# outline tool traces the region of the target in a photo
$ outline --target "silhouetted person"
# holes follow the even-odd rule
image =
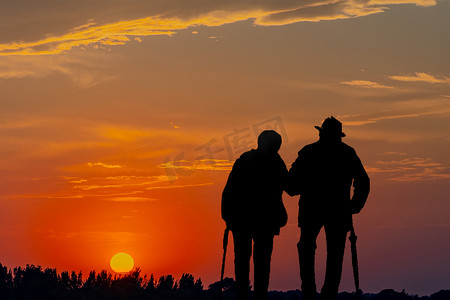
[[[235,272],[237,296],[239,300],[248,299],[250,260],[252,253],[252,240],[253,242],[254,282],[254,300],[267,299],[269,282],[270,266],[274,235],[278,235],[281,227],[285,225],[287,215],[281,213],[280,208],[282,204],[282,195],[288,172],[285,164],[278,153],[281,143],[281,136],[273,130],[265,130],[258,136],[258,147],[242,154],[235,162],[222,195],[222,216],[233,235],[235,259]]]
[[[321,127],[315,126],[319,131],[320,139],[316,142],[306,146],[299,151],[297,158],[289,171],[289,194],[300,194],[298,222],[301,232],[298,248],[303,297],[307,300],[314,299],[316,292],[314,262],[315,258],[316,240],[321,228],[324,227],[326,236],[327,252],[326,272],[324,284],[321,291],[323,300],[336,299],[341,278],[343,257],[347,233],[352,227],[352,215],[360,212],[366,201],[370,187],[369,178],[363,166],[354,149],[341,141],[345,135],[342,131],[342,123],[333,117],[325,119]],[[354,188],[353,195],[351,198],[351,189],[352,183]]]

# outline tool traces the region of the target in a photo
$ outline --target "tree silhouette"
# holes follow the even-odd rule
[[[8,271],[7,267],[2,265],[0,262],[0,295],[2,295],[6,298],[8,298],[12,296],[13,286],[13,279],[11,270]]]
[[[172,275],[164,275],[160,277],[158,281],[157,289],[163,291],[172,291],[177,289],[177,283],[174,279]]]
[[[148,281],[146,275],[142,276],[141,271],[138,267],[127,274],[113,275],[104,270],[98,273],[94,270],[90,272],[87,278],[83,281],[82,272],[64,271],[59,274],[56,269],[48,268],[44,269],[40,266],[28,265],[24,268],[18,267],[12,270],[0,264],[0,300],[7,300],[103,300],[147,299],[152,300],[216,300],[221,283],[217,282],[210,284],[208,290],[204,290],[201,279],[195,279],[193,275],[184,272],[178,282],[172,275],[161,276],[156,283],[152,273]],[[377,294],[365,294],[361,295],[345,292],[340,293],[338,300],[450,300],[450,290],[442,290],[429,296],[420,297],[416,295],[409,295],[405,291],[399,292],[392,289],[386,289]],[[298,290],[283,292],[273,291],[269,292],[269,300],[302,300],[302,293]],[[223,289],[222,300],[231,300],[235,298],[235,283],[233,278],[225,278],[222,285]]]
[[[70,287],[72,290],[76,290],[82,287],[83,283],[82,278],[82,274],[81,270],[78,274],[78,275],[74,272],[76,271],[72,271],[71,273],[70,280]]]

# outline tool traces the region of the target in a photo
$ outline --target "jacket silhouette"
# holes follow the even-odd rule
[[[258,148],[244,153],[235,161],[222,195],[222,216],[233,235],[234,242],[236,286],[238,299],[247,299],[249,286],[249,265],[252,252],[252,240],[254,244],[253,250],[254,270],[255,275],[254,284],[254,299],[267,299],[267,293],[269,281],[271,253],[272,253],[274,235],[278,235],[281,227],[285,225],[287,218],[286,212],[282,203],[282,194],[287,181],[288,172],[285,164],[277,152],[281,145],[281,136],[273,130],[267,130],[262,132],[258,138]]]
[[[369,178],[361,162],[354,149],[341,141],[345,135],[342,131],[342,125],[335,117],[330,117],[323,122],[322,127],[318,127],[320,139],[316,142],[302,148],[298,153],[298,157],[289,171],[289,188],[290,194],[300,195],[299,204],[298,224],[301,229],[300,241],[298,245],[302,289],[305,299],[314,299],[316,292],[314,266],[316,239],[322,227],[325,228],[327,247],[327,262],[325,280],[322,290],[322,299],[336,299],[342,271],[342,264],[347,232],[352,228],[352,215],[360,212],[366,201],[370,189]],[[351,190],[352,185],[354,189],[352,197]]]

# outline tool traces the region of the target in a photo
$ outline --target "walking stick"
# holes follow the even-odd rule
[[[230,231],[228,227],[227,227],[224,232],[223,243],[223,253],[222,264],[220,280],[219,288],[219,292],[218,299],[221,300],[222,297],[223,281],[225,266],[226,256],[228,241],[229,231]]]
[[[356,243],[357,239],[354,228],[352,223],[349,239],[350,240],[351,246],[352,263],[354,279],[355,284],[356,294],[358,295],[362,294],[362,292],[359,287],[359,271],[357,253]]]

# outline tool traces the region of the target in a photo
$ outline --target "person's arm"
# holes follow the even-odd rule
[[[305,159],[304,158],[302,151],[300,151],[299,150],[297,159],[294,162],[289,170],[286,184],[285,191],[291,196],[299,195],[301,192],[302,176],[302,172],[304,168]]]
[[[360,212],[364,206],[368,197],[370,189],[370,180],[359,158],[355,152],[354,163],[354,173],[353,186],[354,188],[352,200],[351,199],[352,214],[356,214]]]
[[[225,221],[228,228],[231,228],[233,221],[236,209],[236,203],[241,192],[240,186],[241,178],[241,164],[239,159],[237,159],[232,168],[222,194],[221,208],[221,212],[222,218]]]

